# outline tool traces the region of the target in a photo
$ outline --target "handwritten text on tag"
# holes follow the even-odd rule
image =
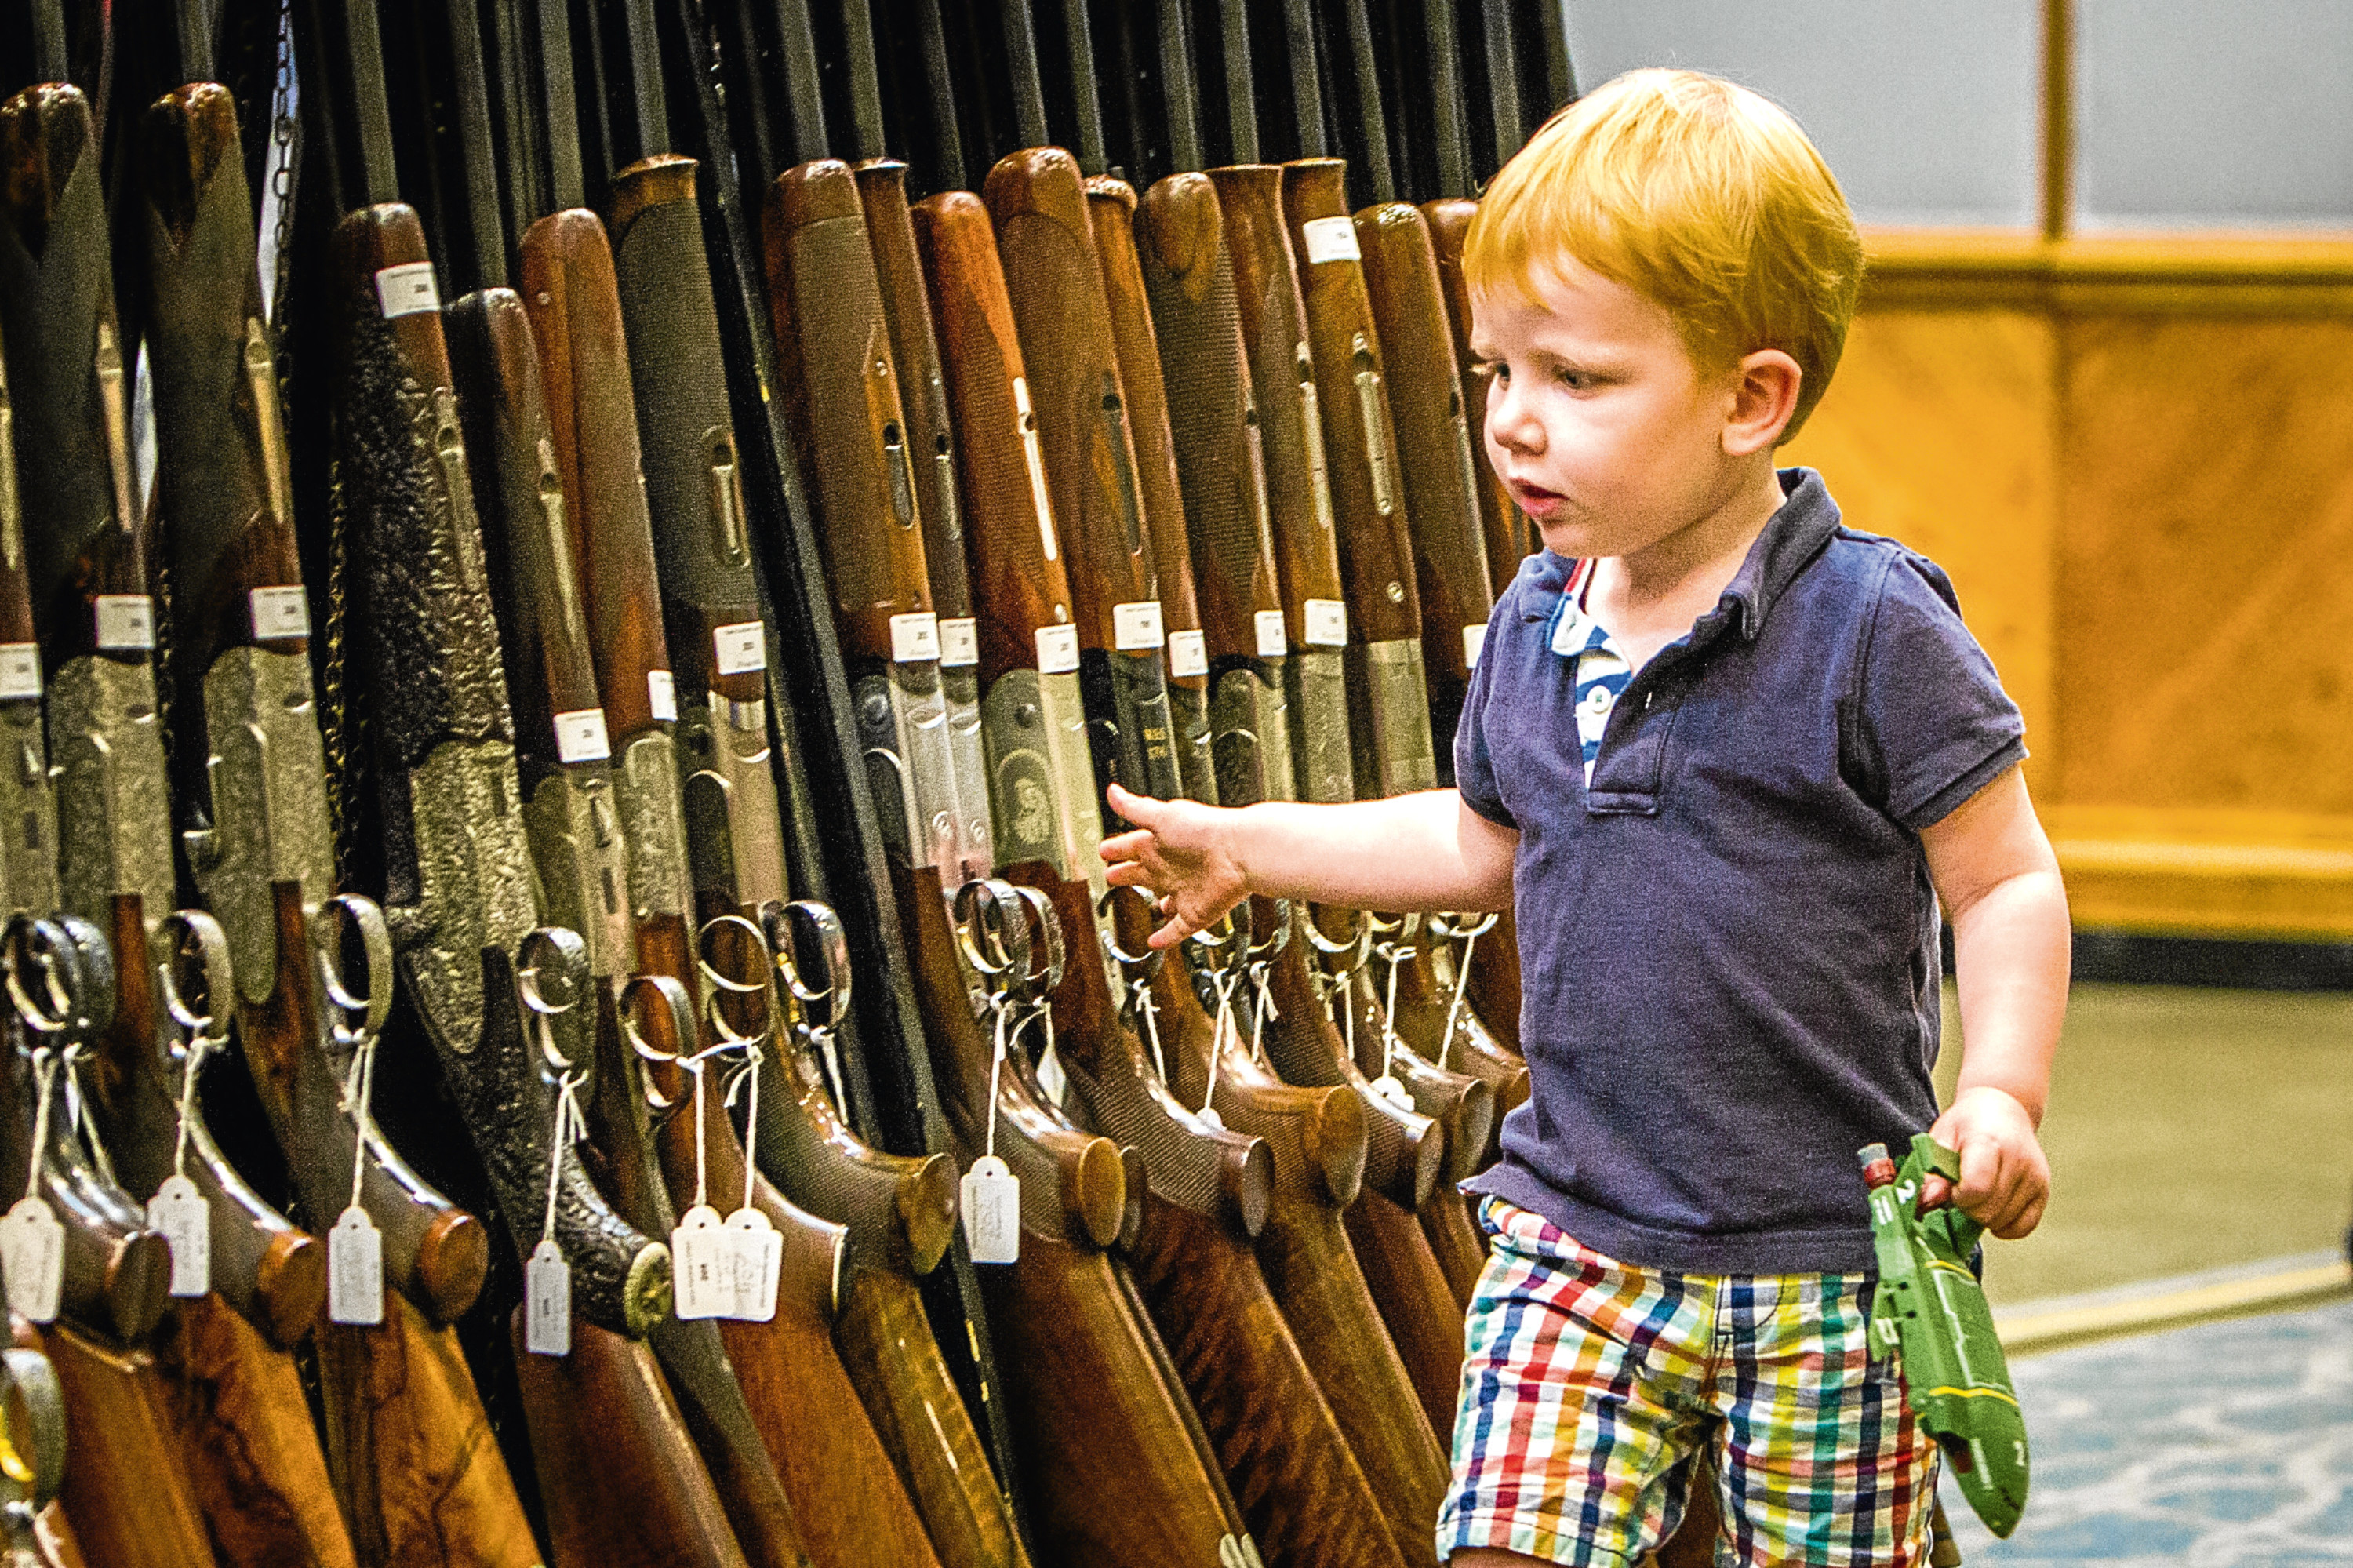
[[[63,1228],[43,1198],[34,1193],[19,1200],[0,1221],[0,1272],[5,1272],[6,1298],[11,1311],[37,1323],[50,1323],[58,1314],[63,1278]]]
[[[380,1325],[384,1320],[382,1236],[366,1213],[356,1205],[344,1209],[329,1234],[329,1318],[333,1323],[358,1326]]]
[[[682,1217],[670,1237],[676,1315],[682,1319],[716,1318],[728,1315],[733,1306],[733,1278],[728,1241],[718,1212],[705,1203],[691,1208]]]
[[[145,1207],[148,1227],[164,1234],[173,1259],[169,1294],[174,1298],[189,1298],[204,1296],[209,1289],[209,1207],[191,1180],[176,1173],[163,1181]]]
[[[526,1266],[526,1351],[535,1355],[560,1356],[568,1354],[571,1347],[571,1278],[569,1266],[553,1237],[540,1241]]]
[[[984,1155],[962,1179],[960,1195],[968,1246],[974,1263],[1009,1264],[1018,1261],[1019,1235],[1019,1182],[1001,1159]]]

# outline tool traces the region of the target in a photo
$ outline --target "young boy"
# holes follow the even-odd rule
[[[2021,780],[2022,726],[1936,567],[1897,543],[1845,528],[1819,476],[1772,461],[1826,389],[1854,307],[1862,258],[1852,216],[1828,168],[1788,115],[1742,88],[1686,71],[1626,75],[1556,117],[1493,181],[1467,243],[1479,348],[1493,368],[1486,450],[1546,543],[1500,597],[1455,741],[1459,789],[1351,805],[1262,804],[1239,811],[1112,795],[1135,830],[1103,844],[1112,879],[1162,894],[1161,946],[1199,928],[1250,892],[1384,909],[1515,909],[1533,1097],[1506,1120],[1502,1162],[1474,1181],[1494,1250],[1469,1316],[1463,1393],[1437,1549],[1455,1565],[1635,1563],[1675,1527],[1702,1448],[1712,1454],[1724,1523],[1719,1563],[1922,1563],[1936,1457],[1864,1340],[1873,1255],[1856,1150],[1926,1128],[1962,1155],[1957,1202],[2004,1238],[2031,1232],[2044,1208],[2049,1171],[2036,1138],[2066,990],[2069,937],[2061,878]],[[1939,1044],[1938,916],[1954,927],[1967,1057],[1954,1101],[1938,1114],[1929,1075]]]

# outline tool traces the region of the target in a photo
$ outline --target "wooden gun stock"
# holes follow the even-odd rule
[[[163,1408],[164,1390],[144,1351],[111,1348],[80,1330],[59,1323],[41,1329],[19,1328],[16,1338],[47,1353],[57,1372],[69,1414],[71,1446],[58,1504],[85,1560],[98,1568],[209,1568],[216,1561],[206,1526],[181,1467],[171,1420]]]
[[[1159,344],[1146,295],[1134,232],[1135,191],[1123,180],[1095,175],[1085,183],[1091,230],[1098,256],[1116,357],[1138,464],[1139,495],[1152,550],[1169,667],[1168,686],[1180,776],[1187,797],[1215,804],[1218,800],[1209,718],[1209,669],[1186,532],[1186,516]]]
[[[1471,347],[1472,305],[1462,261],[1463,245],[1478,203],[1468,198],[1450,197],[1423,203],[1421,209],[1429,227],[1444,296],[1475,466],[1481,524],[1492,588],[1498,596],[1509,585],[1532,547],[1529,524],[1493,471],[1483,437],[1490,381]]]
[[[1360,212],[1354,219],[1364,278],[1380,341],[1388,350],[1387,390],[1398,440],[1398,450],[1420,593],[1424,656],[1438,779],[1451,783],[1453,737],[1479,645],[1493,603],[1463,397],[1427,225],[1418,208],[1389,202]]]

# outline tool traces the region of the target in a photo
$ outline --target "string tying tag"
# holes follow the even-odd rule
[[[1169,1080],[1157,1020],[1157,1007],[1151,989],[1147,984],[1132,987],[1135,1001],[1135,1012],[1143,1025],[1143,1032],[1151,1051],[1156,1073],[1165,1084]]]
[[[1451,1069],[1451,1060],[1456,1032],[1467,994],[1467,988],[1476,942],[1484,926],[1471,927],[1464,936],[1462,949],[1458,961],[1441,1042],[1441,1052],[1438,1065],[1443,1069]]]
[[[90,1108],[91,1102],[81,1080],[81,1066],[89,1053],[83,1042],[75,1041],[65,1047],[59,1057],[64,1069],[65,1091],[69,1127],[87,1150],[93,1167],[107,1185],[121,1186]]]
[[[1253,988],[1252,1056],[1261,1065],[1266,1062],[1263,1043],[1264,1027],[1268,1019],[1281,1016],[1274,1000],[1271,977],[1271,965],[1262,959],[1250,964],[1250,974]]]

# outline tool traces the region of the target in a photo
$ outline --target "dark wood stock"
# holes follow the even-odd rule
[[[1480,972],[1491,965],[1502,966],[1512,954],[1509,941],[1497,939],[1504,928],[1502,921],[1481,940],[1474,951],[1472,988],[1461,1009],[1454,1014],[1452,1039],[1446,1035],[1451,1002],[1451,962],[1443,972],[1426,950],[1400,967],[1395,1017],[1399,1034],[1413,1044],[1419,1056],[1489,1083],[1496,1099],[1488,1139],[1471,1149],[1450,1143],[1451,1178],[1457,1181],[1493,1162],[1497,1153],[1495,1139],[1502,1118],[1529,1097],[1528,1074],[1525,1062],[1490,1030],[1473,1001]]]
[[[1183,518],[1211,661],[1258,656],[1255,615],[1283,609],[1269,520],[1261,414],[1255,398],[1216,192],[1208,176],[1190,172],[1162,180],[1146,191],[1134,219],[1134,242],[1158,334],[1160,366],[1171,392],[1166,402],[1184,505]]]
[[[611,249],[602,222],[591,212],[575,208],[554,213],[534,223],[521,239],[522,295],[532,323],[551,436],[571,515],[597,683],[615,753],[655,724],[654,693],[670,685],[670,653],[664,630],[629,366]]]
[[[156,1335],[153,1359],[164,1391],[164,1408],[222,1568],[274,1568],[297,1562],[322,1568],[350,1568],[356,1560],[293,1358],[270,1344],[216,1295],[181,1302]]]
[[[1472,964],[1469,995],[1479,1015],[1500,1044],[1514,1056],[1524,1054],[1520,1028],[1523,1004],[1521,959],[1514,912],[1504,911],[1490,938],[1493,949],[1485,960]]]
[[[1433,1433],[1451,1434],[1462,1373],[1464,1314],[1414,1212],[1395,1202],[1377,1191],[1368,1191],[1345,1215],[1345,1227],[1383,1322],[1405,1366]],[[1462,1207],[1450,1191],[1431,1201]]]
[[[761,1437],[782,1479],[809,1558],[821,1568],[849,1568],[883,1552],[886,1562],[935,1564],[926,1536],[831,1342],[836,1289],[849,1240],[845,1230],[790,1203],[763,1175],[748,1171],[741,1138],[719,1101],[716,1074],[705,1074],[702,1159],[711,1205],[729,1213],[743,1201],[748,1182],[752,1202],[785,1239],[776,1316],[767,1323],[723,1319],[719,1331]],[[680,1212],[696,1202],[698,1165],[692,1079],[675,1066],[654,1066],[650,1073],[658,1089],[680,1107],[657,1128],[657,1147],[672,1204]],[[691,959],[681,951],[648,969],[690,984]]]
[[[876,157],[854,167],[896,366],[923,529],[934,609],[944,619],[965,618],[973,614],[956,475],[956,440],[938,343],[905,188],[906,165],[893,159]]]
[[[1282,166],[1282,201],[1300,262],[1300,284],[1320,397],[1352,640],[1378,643],[1421,637],[1421,618],[1410,541],[1408,502],[1395,470],[1398,444],[1386,397],[1368,394],[1368,376],[1386,382],[1386,365],[1361,268],[1354,260],[1308,260],[1305,224],[1328,219],[1349,220],[1342,161],[1302,159]]]
[[[1467,1314],[1487,1262],[1486,1244],[1473,1219],[1471,1196],[1450,1189],[1435,1193],[1431,1201],[1415,1214],[1427,1243],[1461,1313]]]
[[[362,1568],[538,1568],[540,1553],[453,1330],[430,1328],[405,1297],[387,1291],[383,1325],[370,1327],[342,1326],[321,1320],[315,1334],[322,1384],[329,1392],[326,1416],[327,1459]]]
[[[673,669],[686,692],[708,690],[738,703],[764,698],[766,683],[759,672],[719,674],[712,638],[715,628],[760,620],[738,454],[720,354],[719,329],[695,190],[697,164],[665,153],[641,160],[614,175],[610,230],[642,445],[641,454]]]
[[[216,1560],[194,1490],[182,1467],[162,1388],[146,1351],[110,1348],[75,1329],[59,1324],[18,1334],[47,1355],[57,1373],[70,1419],[69,1455],[58,1503],[86,1561],[99,1568],[208,1568]]]
[[[1197,1009],[1178,1013],[1177,1090],[1189,1104],[1207,1092],[1228,1126],[1265,1139],[1275,1161],[1275,1185],[1268,1217],[1254,1246],[1261,1272],[1301,1351],[1373,1492],[1391,1542],[1408,1564],[1432,1565],[1434,1520],[1446,1483],[1446,1460],[1414,1385],[1385,1327],[1341,1216],[1364,1201],[1367,1121],[1363,1096],[1345,1086],[1310,1088],[1283,1084],[1255,1061],[1240,1040],[1218,1048],[1212,1022]]]
[[[1239,317],[1261,423],[1271,521],[1290,641],[1294,649],[1308,643],[1303,607],[1310,599],[1337,600],[1344,596],[1321,418],[1302,392],[1317,385],[1289,229],[1282,213],[1281,168],[1271,164],[1239,164],[1208,172],[1219,204],[1227,250],[1231,260]]]
[[[289,1161],[302,1210],[311,1215],[332,1216],[350,1202],[353,1131],[341,1102],[340,1077],[322,1049],[318,980],[300,885],[287,881],[272,889],[277,925],[275,982],[263,1003],[239,1005],[239,1039],[259,1100]],[[487,1273],[489,1233],[480,1221],[427,1186],[378,1135],[371,1134],[360,1202],[383,1234],[385,1280],[411,1299],[435,1327],[451,1323],[474,1303]]]
[[[1010,155],[992,169],[984,189],[1029,377],[1054,514],[1063,541],[1082,649],[1115,650],[1114,605],[1156,599],[1155,563],[1136,484],[1137,459],[1100,269],[1077,162],[1059,148],[1035,148]]]
[[[1481,359],[1471,348],[1472,304],[1462,261],[1463,245],[1478,203],[1464,197],[1448,197],[1424,203],[1421,209],[1429,226],[1442,287],[1477,477],[1477,496],[1491,585],[1498,596],[1509,584],[1530,549],[1528,524],[1494,472],[1483,437],[1491,377],[1480,370]]]
[[[768,294],[778,348],[778,390],[817,510],[837,619],[848,657],[887,662],[893,658],[892,617],[932,609],[905,419],[882,296],[855,179],[846,163],[824,158],[779,174],[770,192],[764,224]]]
[[[960,491],[984,688],[1009,669],[1037,667],[1033,628],[1071,622],[1073,610],[1066,565],[1040,466],[1033,472],[1029,460],[1037,451],[1035,411],[988,211],[978,196],[948,191],[916,205],[912,215],[935,315],[958,442]]]
[[[1420,592],[1425,668],[1431,695],[1433,734],[1451,758],[1453,732],[1472,671],[1465,630],[1484,627],[1493,606],[1461,385],[1427,225],[1418,209],[1401,202],[1368,207],[1354,218],[1365,281],[1380,340],[1388,352],[1386,387],[1398,442],[1398,450]]]
[[[533,1355],[526,1351],[522,1308],[511,1321],[511,1339],[555,1561],[607,1563],[619,1568],[748,1568],[708,1476],[696,1460],[681,1414],[648,1346],[587,1325],[575,1325],[570,1353],[562,1357]]]
[[[149,592],[144,516],[130,498],[131,477],[115,455],[123,438],[102,392],[99,357],[111,352],[122,408],[127,408],[132,358],[117,328],[97,134],[85,97],[70,84],[48,83],[26,89],[0,106],[0,335],[8,344],[20,493],[37,622],[41,626],[43,667],[51,671],[96,650],[95,596]]]

